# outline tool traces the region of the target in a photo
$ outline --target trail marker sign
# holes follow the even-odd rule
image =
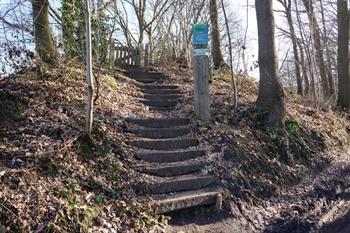
[[[209,30],[208,28],[208,24],[194,24],[192,27],[192,44],[195,45],[208,45],[209,38],[208,34]]]
[[[208,24],[194,24],[192,27],[193,61],[194,90],[194,105],[197,118],[199,120],[206,125],[209,125],[210,121],[210,111],[209,88],[209,68],[208,45]]]

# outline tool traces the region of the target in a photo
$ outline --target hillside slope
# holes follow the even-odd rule
[[[72,68],[58,68],[39,76],[33,69],[0,81],[0,182],[0,229],[12,232],[45,231],[60,232],[65,231],[72,232],[92,230],[93,232],[118,230],[124,232],[130,229],[146,229],[164,222],[162,218],[155,217],[147,211],[150,203],[137,203],[131,186],[144,178],[130,167],[130,163],[134,158],[127,143],[134,137],[126,132],[127,124],[125,118],[138,116],[157,117],[157,113],[147,113],[147,107],[138,100],[143,96],[129,79],[118,73],[114,77],[105,75],[100,79],[100,96],[96,103],[93,142],[86,142],[80,137],[84,124],[84,110],[86,87],[83,72],[77,66]],[[315,187],[300,181],[323,174],[325,182],[337,173],[335,167],[341,164],[346,176],[348,161],[343,155],[349,143],[349,115],[331,110],[318,112],[311,108],[309,102],[293,96],[288,98],[287,138],[281,138],[266,128],[263,116],[254,110],[254,103],[257,92],[257,83],[247,78],[239,78],[239,108],[236,117],[232,118],[230,81],[222,74],[215,74],[210,85],[212,104],[212,122],[209,128],[197,125],[200,142],[210,151],[211,165],[206,168],[220,177],[220,184],[225,190],[225,210],[220,218],[238,222],[243,226],[258,232],[274,220],[275,216],[289,210],[286,206],[267,211],[265,207],[274,197],[283,196],[291,190],[309,191]],[[176,114],[194,119],[192,79],[189,73],[184,71],[158,69],[171,77],[166,82],[178,84],[187,95],[183,102],[176,106]],[[193,230],[181,216],[173,216],[172,224],[180,229]],[[204,221],[199,215],[199,222],[211,233],[216,226]],[[261,221],[254,223],[254,215],[249,216],[250,212],[258,213],[267,212]],[[229,224],[223,228],[229,232],[233,232],[233,225]],[[344,182],[339,186],[342,193],[346,188],[348,183]],[[342,179],[338,179],[331,187],[337,186]],[[326,204],[331,209],[331,199]],[[275,202],[282,203],[282,199]]]

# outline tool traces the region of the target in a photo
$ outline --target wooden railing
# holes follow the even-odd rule
[[[148,45],[145,46],[141,45],[138,47],[130,47],[112,42],[111,44],[110,42],[109,60],[111,68],[114,69],[115,66],[128,67],[143,67],[148,66],[148,55]]]

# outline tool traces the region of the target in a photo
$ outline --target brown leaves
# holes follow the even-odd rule
[[[143,227],[146,220],[141,213],[146,210],[140,204],[135,202],[132,190],[128,188],[130,177],[134,175],[132,171],[118,160],[124,152],[121,146],[127,140],[123,131],[124,117],[143,115],[147,109],[137,101],[138,91],[133,85],[122,80],[116,81],[110,76],[101,79],[100,97],[95,110],[94,142],[87,151],[89,158],[81,156],[80,136],[84,123],[86,85],[82,77],[82,71],[75,68],[66,68],[60,67],[47,74],[45,79],[37,79],[36,74],[29,71],[16,77],[16,81],[12,80],[1,80],[0,87],[0,93],[6,93],[0,104],[1,109],[5,103],[9,110],[21,99],[25,100],[26,105],[13,112],[13,116],[8,114],[0,117],[0,205],[0,228],[20,229],[24,232],[44,232],[49,228],[69,232],[90,228],[94,218],[97,214],[103,224],[94,229],[94,233],[105,228],[117,230],[138,226]],[[16,215],[10,214],[4,207],[6,203],[11,203],[10,208]],[[122,202],[124,206],[116,211],[111,211],[112,206],[119,206]],[[2,118],[14,117],[10,124]],[[5,97],[9,102],[3,101]]]

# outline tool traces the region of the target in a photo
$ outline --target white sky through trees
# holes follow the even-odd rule
[[[255,6],[255,0],[248,0],[248,21],[247,20],[247,0],[227,0],[229,7],[234,14],[237,15],[241,22],[241,26],[244,33],[246,27],[248,23],[247,39],[246,48],[247,48],[246,52],[248,69],[253,65],[253,62],[257,60],[258,56],[257,26],[256,19]],[[24,7],[21,8],[22,13],[28,12],[25,20],[31,20],[30,13],[31,9],[30,8],[31,6],[30,1],[20,0],[10,1],[12,0],[1,0],[0,16],[6,12],[6,9],[9,8],[18,2],[25,2]],[[278,56],[281,63],[285,55],[285,51],[287,51],[289,47],[289,41],[284,39],[283,43],[280,43],[281,37],[276,37]],[[130,8],[129,12],[130,26],[133,33],[138,34],[137,24],[135,17],[131,17],[135,14],[134,13]],[[288,29],[284,26],[284,22],[283,17],[280,16],[280,13],[275,13],[276,24],[281,27]],[[59,29],[60,27],[53,21],[51,21],[53,31],[56,36],[60,34]],[[60,0],[50,0],[50,3],[53,8],[58,9],[60,6]],[[124,41],[123,35],[121,35],[120,31],[116,31],[115,37],[121,41]],[[255,70],[249,72],[250,75],[258,78],[258,69],[253,69]],[[274,8],[276,9],[280,7],[278,2],[274,0]],[[0,36],[0,40],[5,40],[3,32]],[[221,20],[224,16],[220,14]],[[29,45],[27,46],[33,48],[33,45]],[[233,33],[231,37],[236,37]],[[218,1],[219,7],[220,5],[220,1]],[[11,33],[7,35],[11,37]],[[276,30],[276,36],[278,34]],[[234,56],[238,56],[235,53]]]
[[[257,26],[257,22],[255,8],[255,0],[233,0],[229,3],[233,11],[238,14],[241,20],[242,24],[242,28],[245,30],[248,25],[247,38],[247,48],[246,52],[248,57],[248,68],[254,60],[257,60],[258,56],[258,43]],[[280,65],[286,53],[290,48],[290,42],[278,36],[278,32],[276,28],[276,47],[278,53],[277,55],[279,59]],[[280,13],[275,13],[275,21],[277,26],[288,29],[283,17]],[[258,79],[259,73],[258,69],[253,69],[255,70],[249,72],[249,76],[250,75]],[[280,10],[281,6],[276,0],[273,0],[273,5],[274,9]],[[248,4],[248,18],[247,15],[247,2]]]

